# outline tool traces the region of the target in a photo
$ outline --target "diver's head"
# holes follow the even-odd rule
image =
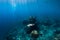
[[[36,17],[30,16],[29,19],[30,24],[31,23],[35,23],[36,21]]]

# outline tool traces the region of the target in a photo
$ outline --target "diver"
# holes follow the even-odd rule
[[[23,23],[26,27],[25,30],[26,28],[26,33],[31,35],[32,38],[36,38],[34,40],[39,37],[39,30],[38,23],[36,19],[36,17],[30,16],[28,20],[24,20]]]

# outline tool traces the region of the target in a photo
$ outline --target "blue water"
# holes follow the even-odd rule
[[[30,16],[33,15],[31,16],[35,16],[39,19],[45,19],[45,17],[47,17],[55,19],[59,19],[60,21],[60,0],[37,0],[37,2],[30,3],[22,4],[21,5],[17,3],[16,2],[16,7],[12,6],[9,2],[8,0],[0,0],[0,40],[3,40],[4,35],[13,27],[16,27],[14,26],[19,25],[19,21],[20,22],[25,19],[26,19]]]

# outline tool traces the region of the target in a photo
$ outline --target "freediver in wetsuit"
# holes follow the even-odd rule
[[[30,16],[29,20],[24,22],[26,23],[24,24],[23,22],[24,26],[25,24],[27,29],[26,32],[26,33],[31,35],[31,38],[34,38],[30,40],[37,40],[35,39],[39,37],[39,29],[37,21],[35,17]]]

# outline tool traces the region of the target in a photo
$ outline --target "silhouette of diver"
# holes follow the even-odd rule
[[[35,39],[39,37],[39,30],[38,23],[36,19],[36,17],[30,16],[31,17],[27,20],[25,20],[24,19],[23,24],[26,25],[26,29],[27,27],[26,32],[27,34],[31,34],[31,38],[34,38],[31,40],[37,40]]]

